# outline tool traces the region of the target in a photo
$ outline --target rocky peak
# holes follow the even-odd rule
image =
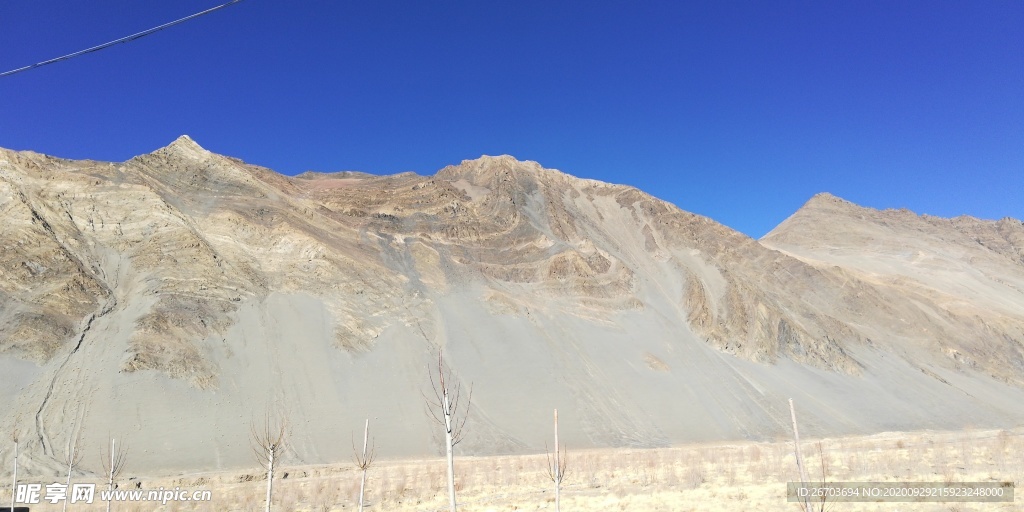
[[[182,135],[169,144],[153,153],[160,153],[194,159],[204,158],[212,154],[187,135]]]
[[[447,179],[458,179],[463,178],[473,182],[487,182],[504,177],[518,177],[529,176],[546,170],[535,161],[521,161],[509,155],[503,155],[495,156],[483,155],[475,159],[463,160],[460,164],[447,167],[438,172],[438,176]]]
[[[810,198],[799,210],[830,210],[856,208],[862,208],[851,202],[827,192],[821,192]]]

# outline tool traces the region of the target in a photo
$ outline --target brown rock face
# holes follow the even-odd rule
[[[810,435],[907,428],[1016,423],[1024,413],[1024,226],[1017,220],[940,219],[901,211],[872,211],[827,195],[817,196],[760,242],[629,187],[589,181],[505,156],[465,161],[429,176],[310,172],[292,178],[207,151],[184,135],[166,148],[119,163],[63,160],[27,152],[0,151],[0,371],[10,376],[0,388],[1,428],[26,431],[32,469],[53,468],[69,428],[83,431],[95,449],[110,431],[132,424],[140,467],[201,469],[246,464],[245,435],[254,412],[273,407],[292,418],[297,459],[310,462],[345,459],[349,443],[335,433],[368,416],[379,417],[383,451],[401,455],[429,452],[435,441],[419,395],[437,349],[476,390],[465,450],[477,453],[539,450],[549,408],[565,411],[564,437],[578,446],[652,446],[687,440],[771,437],[786,430],[786,397],[805,404]]]

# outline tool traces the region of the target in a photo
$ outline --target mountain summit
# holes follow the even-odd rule
[[[508,156],[483,157],[441,169],[434,176],[307,173],[294,178],[209,152],[184,135],[167,147],[122,163],[63,160],[33,153],[0,150],[0,261],[0,405],[6,412],[0,430],[25,432],[31,471],[55,469],[69,432],[83,432],[85,448],[98,451],[108,436],[131,428],[134,465],[140,468],[197,470],[246,465],[249,456],[246,436],[255,411],[276,410],[290,417],[298,462],[327,462],[349,457],[349,447],[337,433],[376,416],[381,451],[393,455],[425,455],[440,445],[421,402],[438,350],[464,381],[475,386],[464,450],[471,454],[542,450],[549,409],[563,411],[562,435],[576,446],[660,446],[683,441],[773,437],[787,432],[787,397],[808,404],[801,427],[811,436],[903,429],[1019,424],[1024,408],[1024,229],[1018,220],[945,219],[864,208],[826,194],[817,196],[759,242],[630,187],[585,180]]]

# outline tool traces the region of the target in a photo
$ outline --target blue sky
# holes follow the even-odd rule
[[[154,150],[186,132],[207,148],[292,175],[306,170],[432,173],[448,164],[485,154],[508,154],[582,177],[633,185],[688,210],[708,216],[756,238],[777,225],[815,193],[827,191],[866,206],[906,208],[933,215],[1024,218],[1024,1],[1000,1],[614,2],[382,2],[245,0],[241,3],[136,41],[0,80],[0,147],[32,150],[64,157],[120,161]],[[9,0],[0,3],[0,72],[128,35],[218,4],[221,0],[176,2]]]

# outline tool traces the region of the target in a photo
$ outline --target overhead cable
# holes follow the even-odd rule
[[[69,54],[1,73],[0,78],[36,68],[77,57],[85,54],[95,52],[119,44],[133,41],[167,28],[202,16],[240,2],[243,0],[233,0],[228,2],[168,23],[163,24],[156,27],[89,48]]]

